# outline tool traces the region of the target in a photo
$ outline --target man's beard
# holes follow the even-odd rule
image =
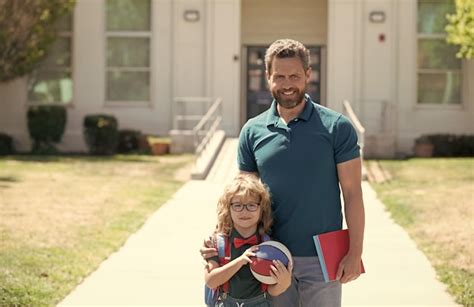
[[[287,97],[282,93],[278,91],[272,91],[272,95],[276,101],[278,105],[286,109],[290,109],[294,108],[300,104],[304,99],[306,90],[306,87],[303,91],[299,91],[299,89],[296,89],[296,98],[291,98]]]

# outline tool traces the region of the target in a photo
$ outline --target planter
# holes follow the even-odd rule
[[[169,143],[154,143],[150,144],[152,154],[155,155],[164,155],[169,153],[170,145]]]
[[[421,144],[416,144],[415,147],[415,155],[418,157],[432,157],[433,155],[434,145],[429,143],[423,143]]]

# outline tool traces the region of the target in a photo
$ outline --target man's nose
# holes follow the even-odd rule
[[[289,78],[285,78],[282,83],[282,87],[285,89],[289,89],[293,87],[293,85],[290,81]]]

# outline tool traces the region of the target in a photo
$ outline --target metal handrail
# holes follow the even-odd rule
[[[354,111],[349,101],[344,99],[343,104],[343,105],[347,115],[351,121],[354,125],[358,135],[359,140],[360,152],[362,160],[363,160],[363,152],[365,140],[365,132],[366,130],[361,123]]]
[[[204,150],[209,143],[220,124],[222,120],[222,116],[218,115],[217,113],[221,106],[222,102],[222,98],[217,98],[205,114],[192,130],[194,135],[194,140],[195,154],[198,155]],[[209,123],[211,124],[206,132],[204,128]],[[200,133],[203,129],[206,133]],[[199,138],[204,135],[202,139]]]

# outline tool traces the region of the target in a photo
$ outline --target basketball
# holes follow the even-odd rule
[[[255,252],[256,255],[253,260],[250,264],[250,268],[252,273],[256,279],[263,283],[268,284],[275,284],[276,280],[270,275],[272,263],[273,260],[279,260],[287,267],[291,258],[291,254],[287,247],[281,243],[276,241],[267,241],[257,245],[259,246],[259,250]]]

